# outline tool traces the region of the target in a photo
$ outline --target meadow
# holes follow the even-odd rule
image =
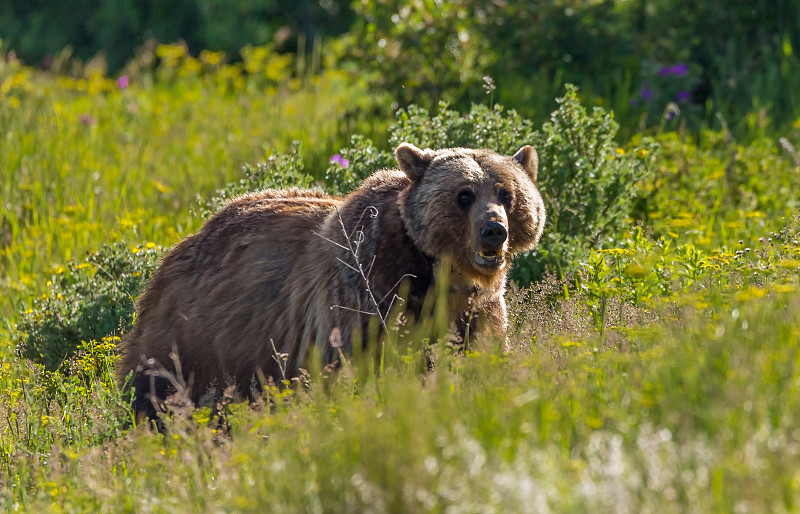
[[[467,107],[403,107],[392,116],[391,97],[374,94],[360,73],[251,46],[237,64],[212,51],[191,56],[181,44],[153,47],[154,66],[143,56],[115,77],[86,63],[68,73],[41,72],[3,55],[0,71],[0,508],[35,512],[358,511],[507,512],[795,512],[800,510],[800,160],[800,119],[776,125],[762,108],[735,122],[719,117],[691,128],[667,104],[660,122],[637,130],[618,124],[609,110],[591,106],[576,88],[561,89],[549,115],[533,120],[496,105],[489,86],[483,101]],[[445,341],[421,341],[399,331],[388,340],[380,361],[354,354],[336,374],[310,363],[306,374],[278,387],[265,387],[262,401],[248,405],[223,396],[217,413],[176,404],[165,434],[132,425],[129,403],[115,379],[116,344],[134,319],[132,303],[164,250],[195,230],[227,198],[251,189],[307,185],[344,193],[377,166],[391,165],[391,146],[404,139],[421,146],[476,145],[504,151],[532,142],[542,154],[541,186],[552,216],[541,252],[521,259],[510,292],[511,352],[489,344],[455,353]],[[436,371],[422,372],[427,351],[435,352]]]

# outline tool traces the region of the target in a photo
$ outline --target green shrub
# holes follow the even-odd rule
[[[469,113],[463,115],[442,103],[434,116],[425,108],[414,106],[398,111],[396,122],[390,128],[389,142],[394,147],[405,140],[421,147],[468,147],[487,148],[509,156],[525,144],[531,144],[538,150],[540,163],[539,184],[548,212],[548,219],[541,245],[531,253],[518,259],[513,276],[523,284],[540,278],[549,270],[564,275],[576,271],[592,249],[615,245],[633,213],[637,201],[642,194],[644,182],[652,172],[658,146],[648,139],[632,149],[623,149],[614,142],[618,127],[611,114],[596,106],[589,114],[579,100],[577,88],[568,84],[565,96],[557,100],[559,106],[540,130],[534,131],[531,122],[512,110],[506,111],[500,106],[473,105]],[[340,153],[349,162],[345,168],[340,162],[331,162],[327,176],[337,193],[346,193],[376,169],[394,165],[391,152],[379,151],[367,138],[355,137],[350,148],[342,149]]]
[[[464,107],[482,95],[482,78],[488,74],[499,79],[498,95],[501,101],[529,110],[552,101],[558,85],[566,81],[584,81],[597,86],[601,91],[619,83],[617,71],[634,68],[639,64],[633,45],[627,7],[616,9],[613,2],[487,2],[472,0],[459,0],[444,2],[410,2],[399,0],[380,0],[371,2],[355,2],[353,6],[357,16],[352,29],[341,38],[346,41],[344,58],[354,60],[363,69],[374,70],[371,76],[375,85],[390,92],[404,105],[412,103],[432,108],[440,98]]]
[[[359,134],[351,136],[350,147],[342,148],[338,154],[339,158],[332,158],[326,171],[326,181],[333,193],[341,195],[345,194],[357,187],[359,183],[376,170],[383,168],[390,168],[395,166],[396,162],[391,152],[379,150],[369,138]]]
[[[380,0],[372,2],[353,2],[357,17],[352,30],[341,37],[343,60],[355,62],[360,70],[368,70],[367,75],[374,86],[387,91],[404,106],[413,103],[431,107],[441,99],[456,101],[472,97],[487,67],[497,58],[473,16],[472,1],[440,2],[404,2],[396,0]]]
[[[129,247],[122,243],[104,246],[81,263],[71,263],[55,270],[48,284],[49,291],[33,301],[33,305],[21,315],[16,327],[18,348],[22,356],[43,365],[46,370],[55,370],[60,368],[82,343],[101,340],[107,336],[125,331],[131,327],[134,315],[133,302],[154,270],[162,250],[151,243],[140,247]]]
[[[532,142],[539,154],[540,163],[539,184],[548,212],[548,221],[542,241],[529,257],[523,258],[515,268],[515,277],[523,282],[539,278],[548,270],[563,276],[576,271],[592,249],[613,247],[620,240],[644,188],[644,183],[653,173],[658,146],[651,140],[645,138],[638,147],[624,149],[614,141],[619,127],[612,114],[597,106],[590,113],[581,105],[576,87],[568,85],[565,96],[557,100],[558,108],[535,134]]]
[[[230,183],[218,190],[212,198],[208,200],[198,199],[200,208],[198,212],[196,208],[194,212],[205,219],[222,208],[229,200],[244,194],[269,188],[286,189],[293,187],[302,188],[310,188],[313,182],[313,177],[304,172],[305,167],[300,142],[294,141],[288,153],[277,153],[270,156],[267,161],[256,165],[245,164],[242,171],[245,176],[237,182]]]
[[[506,154],[512,154],[523,145],[532,140],[534,132],[530,121],[522,118],[515,110],[505,111],[502,106],[489,107],[477,104],[473,105],[469,113],[463,115],[457,111],[449,108],[448,104],[440,103],[437,113],[433,116],[427,108],[413,105],[397,112],[395,122],[389,127],[389,145],[394,148],[403,142],[410,142],[419,146],[433,148],[460,147],[487,148]],[[348,162],[345,167],[340,160],[332,160],[326,174],[327,179],[335,193],[344,194],[355,188],[358,184],[377,169],[397,166],[392,152],[379,150],[368,138],[357,134],[351,140],[351,147],[340,149],[340,155]]]

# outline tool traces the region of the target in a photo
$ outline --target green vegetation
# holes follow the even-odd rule
[[[433,109],[441,99],[463,111],[483,96],[484,76],[496,78],[495,100],[528,116],[541,118],[551,111],[564,83],[577,84],[590,105],[602,105],[614,111],[625,135],[632,136],[640,125],[657,126],[668,103],[683,114],[673,125],[688,121],[694,128],[713,122],[718,111],[731,120],[743,120],[748,113],[765,108],[781,123],[791,123],[800,103],[800,76],[795,72],[800,41],[800,5],[794,0],[729,0],[722,9],[714,3],[685,0],[558,0],[546,2],[516,2],[392,0],[358,1],[336,0],[236,0],[172,0],[167,8],[156,0],[75,0],[67,6],[56,0],[6,0],[0,7],[0,37],[26,63],[64,72],[72,72],[71,55],[116,74],[127,73],[140,45],[181,41],[196,56],[205,50],[225,52],[230,61],[246,60],[240,49],[253,44],[292,52],[340,69],[356,70],[375,89],[385,92],[402,107],[414,104]],[[324,39],[325,52],[315,54]]]
[[[351,30],[295,55],[275,53],[273,45],[243,47],[239,59],[194,47],[203,38],[176,45],[144,44],[113,78],[101,62],[57,58],[50,72],[26,67],[2,47],[0,65],[0,509],[32,511],[533,511],[800,512],[800,365],[800,112],[796,68],[800,16],[792,2],[733,2],[724,12],[680,0],[641,2],[551,2],[535,11],[511,3],[506,11],[471,2],[385,2],[354,4]],[[462,354],[399,331],[383,350],[381,363],[356,354],[335,374],[313,364],[287,388],[266,388],[261,402],[247,405],[223,396],[217,414],[176,402],[164,435],[136,426],[113,371],[119,339],[135,320],[132,304],[165,249],[193,231],[230,197],[265,187],[314,187],[345,194],[375,168],[393,165],[392,148],[403,140],[422,146],[481,146],[507,153],[532,143],[541,155],[540,184],[550,215],[542,247],[518,261],[509,294],[510,353],[488,344]],[[247,32],[220,31],[230,44],[265,43]],[[244,13],[228,12],[220,26],[233,27]],[[423,374],[428,351],[435,353],[436,371]],[[96,17],[116,15],[106,7]]]
[[[328,0],[324,2],[273,0],[238,0],[234,6],[227,0],[171,0],[169,4],[154,0],[77,0],[68,5],[54,0],[39,0],[33,3],[26,0],[9,0],[0,5],[0,34],[27,63],[49,65],[54,57],[64,51],[86,61],[97,56],[115,73],[125,66],[134,55],[138,46],[149,39],[164,42],[186,41],[195,51],[205,50],[224,51],[231,55],[238,55],[239,50],[248,45],[266,45],[274,42],[283,49],[294,48],[297,41],[344,33],[353,19],[346,0]]]

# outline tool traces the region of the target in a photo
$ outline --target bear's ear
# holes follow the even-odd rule
[[[397,147],[395,151],[395,155],[400,169],[413,181],[418,181],[422,176],[436,154],[431,150],[423,150],[418,148],[412,144],[404,142]]]
[[[513,159],[520,163],[535,184],[537,179],[538,171],[538,155],[536,151],[532,146],[526,145],[521,148],[518,152],[514,154]]]

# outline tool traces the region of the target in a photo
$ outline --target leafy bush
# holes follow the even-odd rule
[[[151,243],[140,247],[131,248],[122,243],[107,245],[81,263],[71,263],[55,270],[48,284],[49,291],[33,301],[33,306],[21,315],[16,328],[18,332],[18,347],[22,356],[43,365],[47,371],[59,369],[81,344],[95,340],[99,341],[107,336],[127,330],[132,325],[134,313],[133,302],[154,270],[162,250]]]
[[[623,231],[643,190],[643,183],[652,173],[657,147],[651,140],[645,140],[638,146],[627,150],[617,146],[614,139],[619,128],[611,114],[598,107],[588,113],[579,100],[577,88],[568,84],[565,96],[557,100],[559,106],[540,130],[534,131],[531,122],[512,110],[505,111],[499,106],[473,105],[469,113],[463,115],[442,103],[434,116],[425,108],[414,106],[398,111],[396,121],[390,128],[389,142],[394,147],[405,140],[421,147],[468,147],[487,148],[509,156],[525,144],[531,144],[538,150],[540,163],[539,184],[548,212],[548,221],[539,247],[516,262],[514,277],[524,283],[539,279],[549,270],[563,275],[576,271],[592,249],[613,246]],[[367,138],[357,137],[352,140],[353,147],[342,149],[340,153],[348,161],[346,167],[337,161],[331,163],[327,175],[337,193],[346,193],[377,168],[394,165],[391,152],[379,151]]]
[[[347,61],[354,61],[361,70],[369,70],[368,75],[375,86],[388,91],[404,105],[415,103],[430,107],[441,98],[456,101],[471,96],[488,66],[496,57],[474,20],[471,1],[441,2],[404,2],[396,0],[382,0],[373,2],[353,2],[357,17],[353,29],[342,37],[342,57]]]
[[[505,154],[512,154],[534,137],[531,121],[522,118],[515,110],[505,111],[502,106],[489,107],[475,103],[469,112],[463,115],[457,111],[449,108],[448,104],[440,102],[437,114],[433,115],[426,108],[414,105],[397,111],[395,123],[389,127],[389,145],[394,148],[403,142],[410,142],[421,147],[437,148],[458,147],[488,148]],[[335,193],[344,194],[355,188],[358,184],[377,169],[396,166],[396,162],[392,152],[378,150],[369,139],[361,135],[355,135],[351,140],[351,147],[341,149],[340,154],[346,163],[338,159],[332,159],[326,175]]]
[[[597,106],[589,114],[581,104],[576,87],[568,85],[565,96],[557,100],[558,108],[535,134],[532,143],[539,153],[540,165],[539,184],[548,212],[548,223],[540,246],[515,267],[516,278],[524,282],[541,277],[548,268],[562,276],[575,271],[593,248],[607,248],[615,245],[628,225],[638,198],[642,195],[644,183],[653,173],[658,146],[652,140],[644,139],[639,146],[629,149],[618,146],[614,139],[619,127],[612,114]]]
[[[266,162],[255,165],[245,164],[242,170],[245,177],[237,182],[230,183],[221,189],[209,200],[198,199],[201,209],[199,213],[205,219],[223,207],[230,200],[238,196],[251,192],[269,188],[284,189],[293,187],[302,188],[312,187],[313,177],[304,172],[304,165],[300,143],[295,141],[287,154],[279,153],[271,155]]]
[[[411,103],[432,107],[441,98],[462,106],[481,96],[481,83],[484,76],[502,77],[498,94],[502,102],[531,109],[531,102],[551,101],[559,84],[592,77],[594,83],[618,79],[617,74],[608,72],[637,62],[630,40],[629,19],[626,9],[614,9],[614,2],[485,2],[474,0],[459,0],[444,2],[410,2],[399,0],[381,0],[353,3],[357,17],[350,32],[342,37],[347,41],[345,59],[354,59],[364,69],[374,70],[373,83],[391,92],[404,106]]]

